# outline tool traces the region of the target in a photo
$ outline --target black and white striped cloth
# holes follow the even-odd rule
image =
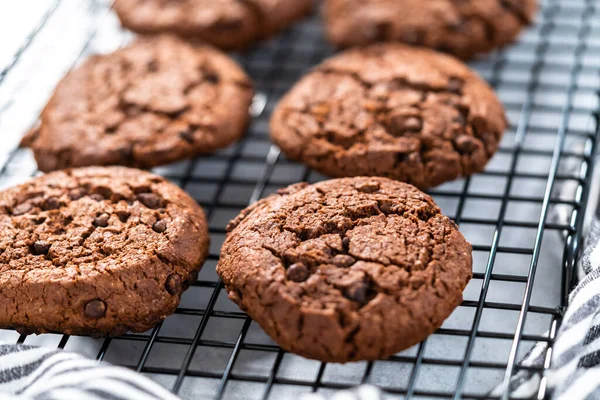
[[[580,282],[569,296],[569,303],[551,353],[550,366],[545,375],[529,370],[522,370],[512,377],[509,388],[512,398],[532,398],[536,396],[542,379],[545,378],[552,399],[563,400],[600,399],[600,221],[593,219],[582,257]],[[534,346],[522,360],[520,365],[542,367],[548,355],[547,343],[541,342]],[[500,385],[490,394],[495,396],[500,395],[503,389]]]
[[[48,348],[40,348],[23,345],[0,345],[0,398],[10,400],[63,400],[70,399],[93,400],[130,400],[139,399],[174,400],[179,399],[159,385],[131,370],[87,359],[79,355]],[[551,366],[544,376],[530,370],[522,370],[512,377],[510,384],[511,398],[535,398],[542,380],[545,379],[553,400],[564,400],[600,399],[600,221],[594,220],[583,252],[581,270],[585,276],[571,294],[566,312],[551,353]],[[358,388],[337,393],[330,399],[379,400],[383,397],[374,386],[363,386]],[[541,342],[534,346],[519,364],[527,366],[543,366],[548,356],[547,343]],[[326,398],[318,394],[312,394],[304,400],[318,400]],[[504,388],[499,387],[490,392],[491,396],[500,396]]]
[[[88,359],[80,355],[49,348],[36,347],[24,345],[0,345],[0,398],[4,400],[135,400],[143,399],[156,400],[177,400],[178,398],[158,384],[131,370]]]

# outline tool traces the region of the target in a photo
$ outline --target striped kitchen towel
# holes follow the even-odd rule
[[[141,375],[128,369],[98,362],[76,354],[54,349],[21,345],[0,345],[0,398],[8,400],[65,400],[69,399],[86,400],[137,400],[141,399],[162,400],[177,400],[178,398],[164,388]]]
[[[569,303],[552,350],[550,367],[546,372],[547,383],[552,399],[565,400],[595,399],[600,397],[600,221],[593,219],[582,257],[581,270],[584,275],[579,283],[569,296]],[[542,378],[541,373],[533,372],[529,370],[521,370],[510,379],[511,398],[535,398]],[[547,351],[547,344],[541,341],[529,351],[520,364],[527,366],[543,366]],[[490,394],[496,397],[502,393],[503,387],[497,387]]]

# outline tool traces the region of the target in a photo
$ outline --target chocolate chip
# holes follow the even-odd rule
[[[236,20],[222,20],[216,21],[216,22],[213,26],[214,29],[217,30],[229,31],[234,30],[239,30],[242,25],[242,21],[238,19],[234,19]]]
[[[191,284],[195,283],[198,279],[199,275],[199,270],[195,270],[197,271],[192,272],[190,276],[190,284]]]
[[[158,233],[163,233],[167,228],[167,224],[165,220],[159,220],[154,223],[152,227],[153,230]]]
[[[422,36],[423,36],[421,32],[417,30],[407,30],[402,33],[402,41],[408,44],[413,45],[417,45],[421,43],[422,41]]]
[[[100,195],[104,199],[111,199],[113,193],[111,189],[107,187],[104,187],[100,186],[100,187],[95,188],[94,193],[96,193]]]
[[[108,225],[108,223],[110,216],[106,213],[101,214],[101,215],[94,219],[93,224],[94,226],[99,227],[107,227]]]
[[[367,284],[362,281],[353,284],[344,290],[344,295],[351,300],[360,303],[361,305],[365,303],[367,295]]]
[[[373,193],[379,190],[380,186],[380,184],[376,181],[369,181],[360,184],[356,186],[356,189],[361,192],[366,193]]]
[[[455,143],[457,150],[461,153],[466,153],[470,154],[477,149],[477,139],[467,135],[463,135],[455,139]]]
[[[161,199],[156,194],[152,193],[141,193],[138,195],[138,199],[142,204],[151,209],[155,209],[160,207]]]
[[[346,251],[349,247],[350,239],[348,237],[344,237],[342,240],[342,244],[345,250],[346,248]]]
[[[454,118],[453,121],[454,122],[459,124],[463,126],[464,126],[466,122],[465,117],[461,114],[460,114]]]
[[[467,24],[465,20],[461,18],[457,19],[449,22],[447,26],[452,31],[458,33],[465,32],[468,25]]]
[[[54,210],[60,208],[61,205],[59,200],[55,197],[49,197],[49,198],[45,200],[43,207],[44,210]]]
[[[165,284],[165,288],[168,293],[172,295],[176,295],[181,293],[183,290],[183,280],[181,276],[177,274],[171,274],[167,279]]]
[[[352,256],[341,254],[339,254],[332,258],[332,264],[333,264],[341,268],[346,268],[354,264],[356,261]]]
[[[392,211],[393,202],[391,200],[385,199],[381,199],[383,200],[378,200],[378,206],[381,211],[382,212],[387,215],[388,214]]]
[[[130,217],[130,213],[128,211],[122,210],[117,210],[115,213],[121,222],[126,223],[129,217]]]
[[[52,245],[47,242],[42,240],[37,240],[39,241],[34,242],[33,247],[32,247],[34,255],[47,255],[49,250],[51,246]]]
[[[106,312],[106,306],[105,302],[99,299],[95,299],[90,301],[85,305],[84,310],[85,317],[97,319],[103,317]]]
[[[20,326],[15,326],[15,329],[19,334],[24,335],[31,335],[29,334],[35,333],[27,327],[26,326],[18,325]]]
[[[89,197],[94,200],[97,201],[104,201],[105,199],[102,195],[95,193],[97,194],[91,194]]]
[[[110,330],[109,335],[111,337],[121,336],[127,332],[128,328],[126,325],[120,324],[118,324]]]
[[[370,39],[376,41],[380,41],[384,40],[389,39],[392,33],[392,24],[388,21],[377,21],[363,26],[364,33]]]
[[[392,133],[397,136],[399,136],[406,132],[417,132],[421,130],[422,126],[422,122],[420,118],[414,116],[396,115],[392,117],[391,122]]]
[[[20,215],[27,213],[33,209],[33,206],[29,203],[22,203],[13,208],[13,215],[17,216]]]
[[[220,78],[218,74],[216,72],[212,71],[205,71],[204,74],[204,78],[207,82],[211,83],[216,84],[220,82]]]
[[[155,60],[150,60],[146,65],[147,71],[150,72],[157,72],[159,68],[158,66],[158,62]]]
[[[185,131],[178,132],[181,139],[190,144],[193,144],[194,142],[193,132],[189,130]]]
[[[459,94],[462,92],[463,82],[463,81],[457,78],[451,78],[448,80],[447,89],[448,91]]]
[[[309,271],[306,266],[302,263],[295,263],[288,268],[286,272],[287,279],[296,282],[304,282],[310,275]]]
[[[77,200],[85,196],[86,195],[86,191],[84,189],[80,188],[74,188],[76,189],[72,189],[69,193],[69,196],[71,200]]]

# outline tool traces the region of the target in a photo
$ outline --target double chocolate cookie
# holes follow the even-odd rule
[[[324,13],[328,38],[335,46],[344,47],[362,45],[382,41],[399,41],[409,44],[429,47],[467,59],[476,55],[508,44],[514,40],[523,28],[531,23],[536,10],[536,0],[354,0],[325,0]]]
[[[138,39],[132,44],[111,54],[93,56],[81,66],[68,74],[59,84],[41,116],[39,126],[25,137],[22,144],[32,148],[39,168],[43,171],[91,165],[123,165],[147,168],[187,158],[228,146],[242,136],[249,121],[249,108],[253,95],[250,80],[236,63],[216,49],[206,45],[193,45],[171,36]]]
[[[0,328],[15,328],[22,333],[58,332],[99,336],[116,336],[130,330],[136,332],[146,331],[175,311],[183,291],[194,281],[208,253],[209,238],[204,213],[194,200],[179,188],[160,177],[142,171],[120,167],[92,167],[50,173],[0,193]]]
[[[424,189],[483,170],[489,159],[494,155],[507,124],[503,107],[489,86],[463,63],[452,57],[426,49],[419,49],[399,44],[377,44],[364,48],[348,50],[323,62],[296,84],[277,106],[271,120],[271,138],[291,160],[299,160],[321,173],[334,177],[353,176],[383,176],[407,182]]]
[[[139,33],[157,33],[170,32],[186,38],[197,38],[224,49],[243,49],[256,41],[270,37],[307,15],[312,10],[313,0],[177,0],[115,0],[114,8],[124,27]]]
[[[228,233],[217,268],[231,299],[250,315],[282,348],[306,357],[329,362],[343,362],[384,358],[418,343],[440,326],[462,300],[462,292],[472,275],[472,249],[453,222],[442,214],[431,198],[410,185],[384,178],[359,177],[325,181],[314,185],[296,184],[256,203],[242,212],[228,227]]]

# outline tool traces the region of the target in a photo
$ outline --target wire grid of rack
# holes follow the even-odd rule
[[[598,132],[600,49],[600,5],[593,0],[545,0],[534,25],[515,46],[470,64],[494,87],[505,106],[511,123],[498,153],[481,175],[443,185],[430,192],[446,213],[455,220],[474,247],[474,278],[465,292],[465,300],[439,331],[422,343],[387,360],[336,365],[302,359],[280,349],[246,315],[230,303],[214,270],[225,234],[224,225],[246,205],[286,185],[305,180],[312,182],[325,178],[284,158],[268,139],[268,117],[280,97],[307,70],[333,52],[323,40],[321,23],[316,16],[237,58],[256,83],[258,94],[253,106],[254,120],[244,140],[217,154],[154,169],[184,188],[206,209],[212,238],[210,254],[197,283],[185,293],[178,311],[150,332],[102,340],[62,335],[26,336],[0,329],[0,340],[65,348],[140,371],[185,398],[289,398],[301,392],[326,392],[367,382],[380,386],[392,398],[487,398],[488,391],[522,369],[541,372],[545,366],[519,366],[518,360],[534,342],[545,341],[552,345],[576,266]],[[0,188],[18,183],[37,173],[30,152],[16,148],[19,138],[33,124],[59,77],[91,53],[106,52],[126,43],[132,36],[120,29],[107,0],[40,0],[24,35],[7,41],[0,53],[11,52],[9,59],[0,59]],[[545,382],[541,380],[538,397],[546,396]]]

